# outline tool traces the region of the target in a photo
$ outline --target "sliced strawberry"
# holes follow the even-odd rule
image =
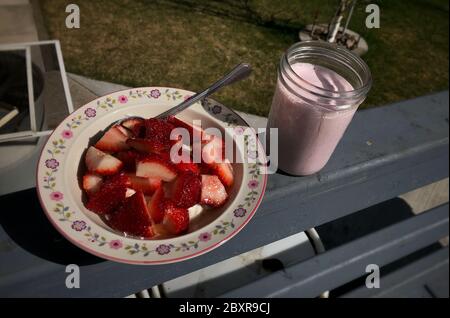
[[[175,127],[183,128],[187,129],[191,137],[192,137],[193,132],[194,128],[193,125],[191,125],[179,119],[174,116],[169,116],[167,119],[167,121],[173,125]]]
[[[180,234],[184,232],[188,229],[189,225],[189,214],[187,209],[183,208],[176,207],[174,203],[168,200],[163,203],[164,215],[163,224],[170,233],[175,235]]]
[[[162,224],[154,224],[152,225],[153,239],[161,239],[168,238],[172,236],[168,229]]]
[[[157,189],[161,187],[162,183],[161,179],[150,177],[141,177],[130,174],[127,175],[130,181],[130,187],[135,190],[137,191],[141,191],[145,194],[153,194]]]
[[[229,161],[226,159],[222,162],[213,164],[212,169],[214,172],[219,178],[222,183],[227,187],[231,187],[233,185],[234,181],[234,175],[232,166]]]
[[[158,154],[157,153],[157,157],[158,157],[165,161],[172,167],[174,167],[171,161],[170,157],[170,153],[168,152],[162,152]],[[152,154],[150,154],[150,156],[155,156]]]
[[[129,188],[131,188],[131,183],[130,179],[127,174],[123,173],[119,173],[111,176],[108,176],[106,180],[109,183],[111,183],[118,186],[123,186]]]
[[[145,136],[145,120],[141,118],[130,118],[126,120],[124,120],[121,124],[121,126],[124,127],[131,132],[132,132],[133,136],[137,138],[141,138]]]
[[[222,205],[226,202],[228,196],[224,186],[218,177],[214,175],[202,175],[202,183],[200,203],[208,205],[214,207],[218,207]]]
[[[85,162],[87,167],[89,171],[102,175],[112,175],[118,173],[121,168],[122,168],[123,164],[121,161],[111,155],[105,153],[99,150],[92,146],[86,151]]]
[[[205,174],[207,175],[214,174],[214,171],[212,170],[212,166],[204,163],[200,163],[198,166],[200,170],[200,174],[202,175]]]
[[[152,197],[152,195],[145,195],[145,199],[148,207],[148,205]]]
[[[182,162],[175,164],[176,167],[179,172],[191,172],[197,175],[201,174],[200,173],[200,169],[199,167],[196,163],[190,162]]]
[[[107,177],[107,182],[111,183],[117,186],[121,186],[126,188],[126,192],[125,196],[128,197],[132,196],[136,193],[136,189],[133,187],[130,176],[125,173],[120,173],[115,175]]]
[[[121,125],[127,129],[132,130],[137,126],[140,125],[144,125],[145,119],[136,117],[131,117],[121,122]]]
[[[83,176],[83,188],[90,196],[99,190],[103,182],[103,178],[100,176],[96,174],[90,173],[88,173]]]
[[[127,119],[121,122],[121,125],[126,128],[130,130],[131,130],[138,125],[143,125],[145,121],[145,119],[141,118],[134,117]]]
[[[123,134],[129,138],[134,137],[134,135],[132,131],[128,129],[123,126],[119,125],[116,125],[116,126]]]
[[[113,176],[108,177],[107,180],[108,182],[113,183],[117,185],[123,186],[127,188],[127,197],[133,195],[137,191],[142,191],[144,194],[149,195],[153,194],[162,184],[162,182],[160,179],[143,177],[139,177],[132,173],[121,173]]]
[[[223,140],[218,137],[214,136],[207,142],[207,143],[202,146],[202,162],[205,162],[206,164],[210,164],[218,162],[222,162],[224,158],[224,147]]]
[[[190,137],[191,144],[193,142],[194,132],[195,131],[198,135],[201,140],[206,139],[210,136],[206,134],[200,127],[188,124],[188,123],[173,116],[169,116],[167,120],[173,125],[176,127],[184,128],[188,130]]]
[[[154,153],[158,154],[169,151],[170,149],[170,145],[167,145],[160,142],[156,140],[152,140],[139,138],[131,138],[126,141],[127,145],[131,146],[133,148],[142,153],[147,153],[145,154]]]
[[[177,171],[173,164],[168,161],[163,159],[156,155],[150,155],[146,157],[138,160],[136,166],[136,176],[143,177],[151,177],[160,179],[164,181],[169,182],[175,179],[177,175]]]
[[[150,237],[153,235],[151,218],[147,208],[144,195],[141,191],[137,191],[135,194],[125,200],[121,207],[114,212],[110,214],[107,223],[115,230],[131,235],[141,237]]]
[[[129,147],[126,143],[128,136],[121,132],[120,126],[115,125],[108,130],[95,145],[96,148],[103,151],[116,152],[124,150],[129,149]]]
[[[145,120],[145,133],[146,139],[149,139],[155,142],[159,142],[160,144],[165,145],[169,147],[172,143],[170,136],[171,132],[175,127],[170,123],[168,121],[154,118],[150,118]]]
[[[123,162],[124,166],[125,169],[131,171],[135,171],[136,165],[136,161],[141,155],[140,153],[135,150],[126,150],[115,154],[116,157]]]
[[[86,206],[90,210],[101,215],[110,213],[114,211],[123,201],[126,197],[127,188],[123,185],[110,181],[106,181],[99,190],[90,196]]]
[[[133,196],[136,192],[134,189],[129,188],[127,188],[126,195],[125,194],[126,198]]]
[[[199,202],[200,198],[200,194],[202,185],[199,176],[190,172],[184,172],[179,175],[171,186],[170,197],[176,207],[189,208],[193,206]]]
[[[148,203],[148,210],[152,219],[153,222],[157,224],[162,222],[164,215],[164,211],[162,205],[165,196],[163,187],[159,187],[156,191]]]
[[[222,183],[227,187],[233,186],[234,178],[233,169],[229,161],[224,156],[224,145],[223,140],[215,136],[213,136],[209,142],[202,147],[202,154],[203,166],[204,168],[208,167],[210,172],[211,173],[217,175]]]

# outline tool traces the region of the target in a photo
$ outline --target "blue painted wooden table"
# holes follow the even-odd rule
[[[53,229],[39,206],[35,188],[0,197],[0,297],[37,296],[77,297],[82,296],[122,297],[299,232],[337,219],[435,181],[448,177],[449,142],[448,95],[447,91],[378,108],[358,112],[328,165],[318,174],[306,177],[294,177],[279,173],[270,176],[265,197],[255,216],[239,235],[215,250],[199,257],[180,263],[161,266],[137,266],[121,264],[96,258],[71,245]],[[229,293],[228,296],[315,296],[321,291],[333,288],[364,274],[362,263],[378,262],[386,264],[448,235],[448,204],[329,251],[316,257]],[[81,269],[81,289],[66,289],[66,264],[78,264]],[[434,263],[445,264],[448,278],[448,250],[445,248],[432,258]]]

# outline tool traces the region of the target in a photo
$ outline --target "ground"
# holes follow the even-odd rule
[[[183,0],[83,0],[77,1],[81,14],[81,29],[69,29],[65,27],[66,5],[74,1],[66,0],[42,0],[41,4],[45,22],[51,38],[60,39],[67,70],[93,78],[133,86],[171,86],[197,91],[207,86],[238,63],[243,61],[251,63],[254,68],[254,75],[249,79],[215,94],[216,99],[236,109],[259,115],[268,115],[276,78],[276,69],[282,53],[298,39],[298,30],[304,25],[312,23],[317,13],[320,21],[329,21],[337,4],[336,0],[283,1],[279,0],[225,0],[221,1]],[[362,108],[377,106],[430,93],[448,88],[449,48],[448,35],[449,31],[448,2],[443,0],[371,1],[359,0],[350,27],[364,36],[369,44],[369,52],[363,57],[373,73],[374,85]],[[381,29],[366,29],[365,24],[365,6],[369,3],[378,3],[381,9]]]

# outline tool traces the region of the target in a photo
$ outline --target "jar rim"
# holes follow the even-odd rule
[[[322,41],[303,41],[294,44],[286,50],[281,59],[279,72],[288,78],[294,85],[298,86],[309,93],[322,99],[333,99],[338,101],[343,100],[364,98],[372,84],[372,78],[370,70],[368,66],[362,58],[345,48],[336,44]],[[306,52],[315,56],[321,56],[340,64],[351,70],[352,72],[357,74],[361,84],[360,86],[348,91],[337,91],[318,86],[304,79],[294,71],[288,58],[293,54],[300,54]],[[345,105],[337,106],[329,105],[324,107],[339,110],[351,108],[354,105]],[[298,97],[305,98],[287,85],[289,90]],[[290,75],[282,68],[285,67],[289,68]],[[359,69],[358,72],[355,67]],[[295,78],[293,79],[290,74]]]

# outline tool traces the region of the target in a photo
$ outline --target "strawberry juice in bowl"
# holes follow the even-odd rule
[[[285,172],[295,175],[308,175],[318,172],[325,166],[343,135],[359,105],[363,102],[371,86],[371,76],[369,68],[363,60],[349,51],[334,44],[316,41],[311,41],[294,44],[282,57],[278,71],[278,79],[268,120],[267,128],[278,128],[278,152],[279,168]]]

